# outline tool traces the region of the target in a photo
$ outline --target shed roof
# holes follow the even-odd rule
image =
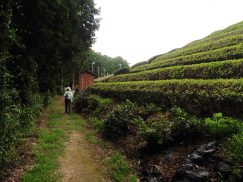
[[[87,71],[82,71],[80,74],[80,75],[86,73],[93,75],[95,78],[95,74],[93,72]]]

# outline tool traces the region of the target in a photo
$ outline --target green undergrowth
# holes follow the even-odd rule
[[[54,182],[59,180],[61,176],[57,172],[59,165],[58,159],[63,152],[64,148],[64,142],[67,141],[69,133],[74,130],[82,131],[85,124],[81,117],[76,114],[64,115],[63,112],[63,107],[59,105],[55,102],[49,106],[48,111],[48,115],[46,119],[46,127],[40,129],[38,142],[34,149],[33,153],[35,157],[36,162],[32,169],[25,174],[22,178],[22,182]]]
[[[110,143],[102,139],[97,137],[97,131],[88,130],[84,133],[86,133],[86,138],[88,142],[92,144],[97,145],[103,148],[103,150],[107,150],[107,153],[105,157],[104,164],[106,167],[109,175],[113,181],[120,182],[137,182],[138,179],[135,174],[134,176],[133,173],[134,173],[128,161],[125,157],[124,155],[112,148]]]
[[[98,136],[104,131],[104,127],[106,127],[106,124],[104,120],[106,116],[105,116],[111,109],[115,104],[113,103],[112,99],[108,99],[93,95],[80,94],[75,100],[74,104],[76,108],[85,113],[91,115],[87,120],[87,126],[84,132],[85,132],[86,138],[89,143],[100,146],[102,149],[106,151],[105,161],[104,165],[105,165],[110,176],[113,181],[122,182],[136,182],[137,178],[133,171],[127,159],[119,152],[111,146],[111,143],[105,140]],[[99,118],[94,116],[100,116]]]
[[[130,175],[131,169],[127,162],[125,158],[121,153],[117,152],[113,152],[111,156],[107,158],[106,159],[106,165],[108,166],[109,172],[113,180],[118,182],[122,182],[126,181],[131,182],[137,182],[138,179],[137,178],[135,175]]]
[[[94,144],[100,144],[100,141],[107,143],[103,139],[109,140],[107,148],[114,142],[128,138],[134,138],[134,136],[139,138],[140,143],[146,143],[152,150],[159,146],[164,146],[168,145],[171,146],[183,143],[187,143],[203,140],[216,140],[220,142],[222,146],[222,152],[224,156],[235,164],[232,175],[242,175],[240,166],[243,160],[243,146],[242,142],[243,136],[243,127],[242,120],[225,116],[221,113],[216,113],[208,117],[198,117],[190,114],[179,107],[174,106],[170,109],[165,110],[165,109],[150,103],[151,104],[144,104],[128,101],[118,103],[113,107],[94,116],[92,112],[90,113],[90,117],[87,123],[89,127],[93,128],[93,132],[88,132],[86,136],[89,141]],[[120,153],[114,152],[106,159],[110,174],[115,181],[123,181],[128,179],[126,174],[130,166],[123,162],[127,159]],[[88,97],[97,97],[93,95]],[[137,179],[132,176],[131,179]],[[129,147],[125,145],[122,147]],[[122,179],[124,175],[126,178]]]
[[[0,110],[0,181],[4,179],[4,177],[8,175],[10,169],[15,167],[20,164],[23,159],[19,152],[19,148],[25,145],[29,138],[35,137],[38,131],[39,119],[41,113],[46,105],[44,104],[50,99],[45,96],[38,94],[32,96],[30,100],[32,104],[28,105],[22,105],[18,104],[18,100],[17,95],[11,106],[7,106],[7,103],[3,103],[3,104]],[[10,99],[9,95],[5,95],[6,98]],[[13,94],[14,89],[9,93]]]

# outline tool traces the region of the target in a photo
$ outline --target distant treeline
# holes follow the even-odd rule
[[[127,61],[121,57],[120,56],[113,58],[112,58],[108,56],[100,54],[102,53],[97,53],[91,50],[89,50],[86,67],[87,68],[83,67],[87,70],[91,70],[92,72],[92,62],[93,64],[93,71],[96,75],[97,76],[102,76],[110,74],[113,74],[118,70],[122,68],[128,68],[129,66]]]

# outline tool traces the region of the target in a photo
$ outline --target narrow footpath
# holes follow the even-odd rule
[[[60,172],[62,176],[62,182],[103,182],[107,181],[102,174],[101,168],[95,163],[94,158],[91,154],[94,154],[92,148],[81,131],[82,131],[82,124],[79,126],[77,126],[78,121],[77,120],[82,118],[74,113],[70,114],[72,115],[66,114],[65,115],[67,122],[74,122],[69,125],[74,125],[69,132],[69,140],[65,144],[64,154],[60,158]],[[63,98],[58,98],[56,102],[52,103],[58,108],[60,108],[60,112],[63,113],[64,109],[63,102]],[[74,126],[76,121],[76,127]]]
[[[56,97],[48,108],[48,115],[44,129],[45,130],[40,132],[46,135],[40,134],[39,143],[37,147],[39,151],[35,153],[42,155],[36,159],[40,158],[44,159],[47,158],[49,159],[43,164],[43,160],[38,163],[38,159],[35,166],[31,170],[27,172],[22,181],[26,182],[35,181],[51,181],[74,182],[105,182],[110,181],[104,174],[104,167],[95,160],[96,153],[93,146],[87,142],[84,131],[85,122],[82,117],[77,114],[73,113],[69,114],[64,114],[64,103],[62,97]],[[44,144],[40,144],[44,141],[47,142]]]

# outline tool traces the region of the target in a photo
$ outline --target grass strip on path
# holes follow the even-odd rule
[[[22,182],[52,182],[60,180],[61,174],[58,173],[59,163],[58,159],[64,150],[64,144],[67,140],[70,132],[75,129],[82,130],[82,126],[84,125],[84,121],[79,116],[75,114],[67,115],[63,114],[64,112],[63,105],[63,101],[61,98],[57,98],[53,100],[53,102],[48,108],[48,115],[46,123],[46,127],[40,129],[39,135],[39,139],[38,143],[35,147],[33,152],[35,157],[36,163],[31,170],[26,173],[22,178]]]

